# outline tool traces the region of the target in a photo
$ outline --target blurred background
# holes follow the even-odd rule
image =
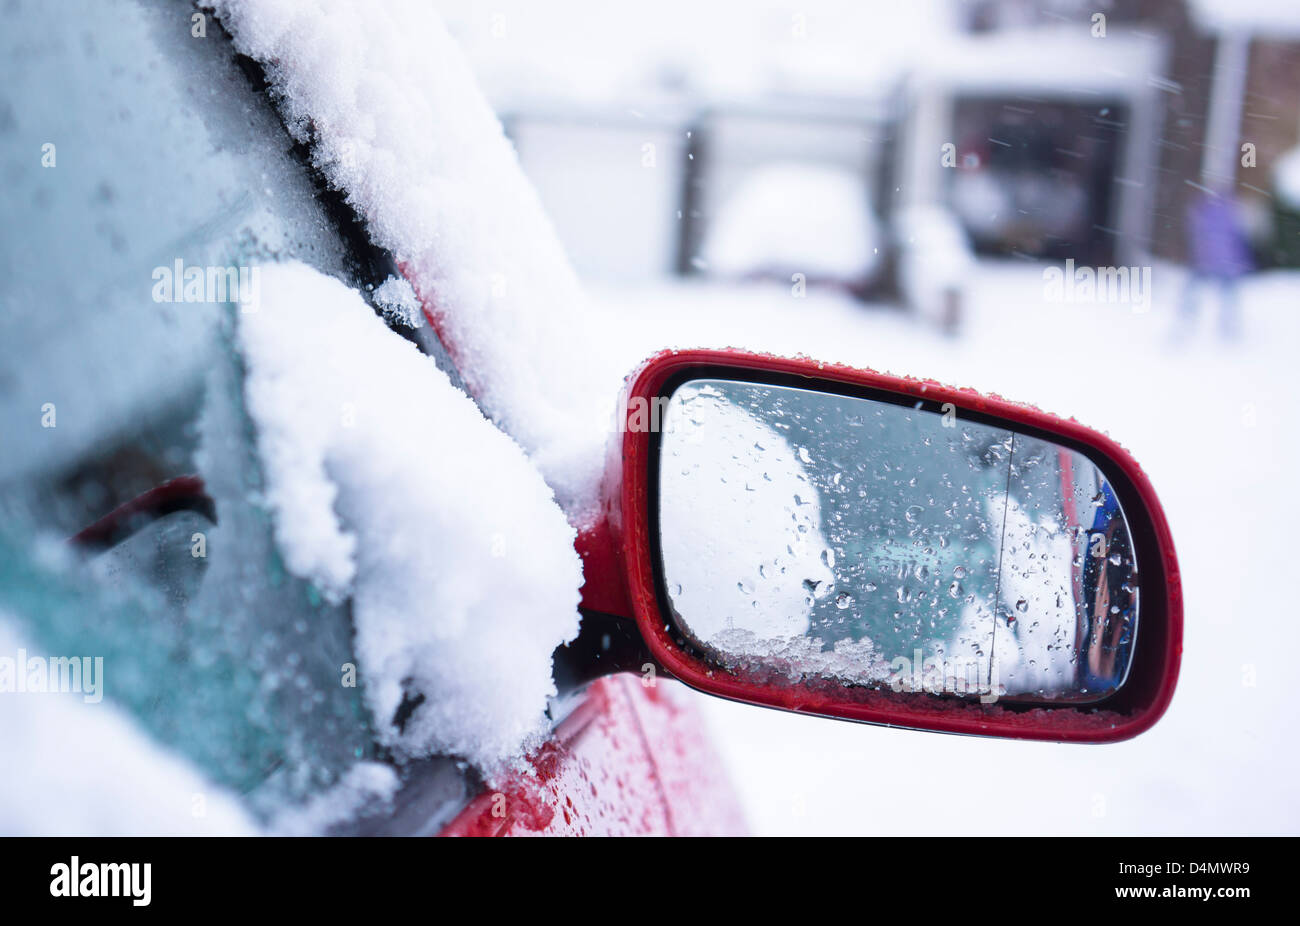
[[[662,2],[651,4],[435,0],[476,70],[590,293],[633,326],[661,328],[665,343],[796,352],[998,392],[1108,431],[1142,461],[1167,507],[1184,573],[1187,627],[1182,683],[1167,719],[1136,741],[1104,747],[995,742],[868,728],[741,707],[700,696],[755,830],[764,833],[1293,833],[1300,829],[1300,799],[1295,792],[1297,711],[1289,699],[1289,576],[1299,505],[1290,480],[1300,449],[1292,417],[1300,392],[1292,367],[1300,332],[1300,6],[1292,0],[916,0],[912,2]]]

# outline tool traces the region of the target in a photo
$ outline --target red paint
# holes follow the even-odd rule
[[[803,682],[795,684],[776,678],[739,677],[714,668],[678,646],[659,607],[652,563],[652,539],[649,534],[649,470],[651,463],[651,434],[628,427],[616,445],[621,449],[621,478],[606,477],[607,534],[620,554],[633,614],[653,655],[677,678],[702,691],[751,704],[873,723],[964,734],[1075,742],[1112,742],[1135,736],[1153,725],[1167,708],[1175,689],[1182,647],[1182,598],[1178,567],[1171,536],[1158,499],[1145,474],[1125,450],[1103,434],[1029,406],[927,380],[898,377],[837,365],[732,351],[662,352],[646,362],[630,377],[624,408],[636,399],[653,400],[670,377],[693,368],[721,367],[808,377],[811,389],[820,381],[861,386],[940,403],[950,402],[965,410],[983,413],[1086,445],[1105,458],[1131,482],[1145,510],[1165,572],[1163,620],[1144,622],[1138,658],[1144,660],[1143,671],[1125,686],[1124,695],[1131,702],[1123,713],[1060,707],[1019,710],[931,696]],[[611,575],[588,578],[591,587],[610,588],[616,580]],[[588,556],[588,562],[618,569],[614,556]],[[594,544],[597,533],[584,542]]]
[[[738,805],[708,746],[707,734],[694,709],[659,695],[665,687],[646,688],[635,676],[616,676],[593,683],[588,699],[558,726],[554,737],[526,761],[530,768],[509,774],[478,796],[441,833],[447,836],[550,835],[627,835],[734,834],[745,830]]]
[[[581,607],[614,615],[631,616],[632,608],[626,585],[626,575],[613,533],[613,528],[608,518],[601,518],[594,524],[580,530],[575,541],[575,547],[583,561],[584,581],[581,591]]]

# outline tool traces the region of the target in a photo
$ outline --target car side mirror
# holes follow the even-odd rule
[[[1111,742],[1137,735],[1158,720],[1173,695],[1181,653],[1182,617],[1178,568],[1168,528],[1152,487],[1133,459],[1105,435],[1025,406],[928,382],[815,363],[724,351],[660,353],[628,379],[605,487],[607,555],[588,554],[588,599],[597,600],[616,582],[648,652],[665,671],[699,690],[754,704],[852,720],[947,732],[1060,741]]]

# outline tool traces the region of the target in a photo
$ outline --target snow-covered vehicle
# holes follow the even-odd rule
[[[777,163],[752,170],[729,200],[723,204],[704,242],[702,261],[712,274],[729,279],[770,278],[794,285],[825,285],[864,294],[878,270],[881,236],[864,179],[849,170]]]
[[[0,734],[23,757],[1,773],[0,829],[6,832],[721,833],[742,830],[741,813],[694,709],[670,679],[735,700],[868,722],[998,736],[1105,742],[1136,735],[1158,719],[1172,696],[1181,645],[1181,598],[1170,536],[1150,485],[1126,453],[1099,434],[1024,407],[931,383],[733,351],[648,353],[664,345],[617,337],[587,302],[501,132],[446,31],[426,6],[219,2],[194,8],[151,0],[11,5],[3,37],[7,97],[0,111],[5,227],[0,245],[0,686],[46,697],[0,698]],[[77,759],[89,742],[100,754],[93,775]]]

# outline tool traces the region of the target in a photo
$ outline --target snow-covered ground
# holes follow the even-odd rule
[[[985,740],[869,727],[769,711],[699,695],[756,832],[867,834],[1247,834],[1300,832],[1300,796],[1296,792],[1298,713],[1285,691],[1290,672],[1286,646],[1297,639],[1290,597],[1292,531],[1300,521],[1293,481],[1300,440],[1292,415],[1300,396],[1293,356],[1300,339],[1300,275],[1262,274],[1242,284],[1242,339],[1226,346],[1217,336],[1217,304],[1207,295],[1196,330],[1179,341],[1172,336],[1183,280],[1178,268],[1155,267],[1152,305],[1143,313],[1127,305],[1053,303],[1046,300],[1041,266],[985,263],[976,272],[963,335],[949,340],[889,309],[871,311],[831,296],[796,299],[781,287],[727,288],[688,286],[594,291],[597,301],[620,316],[629,342],[697,343],[796,352],[998,392],[1103,429],[1130,449],[1148,472],[1166,509],[1177,544],[1186,598],[1185,652],[1177,695],[1166,717],[1149,732],[1126,743],[1097,747]]]

